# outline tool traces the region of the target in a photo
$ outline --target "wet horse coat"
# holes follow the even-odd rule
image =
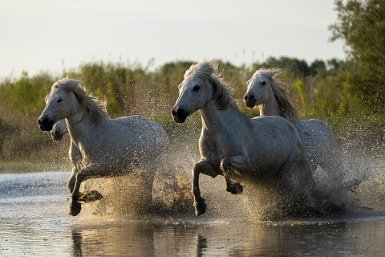
[[[256,71],[248,82],[247,91],[244,97],[244,100],[247,107],[252,108],[255,106],[259,106],[260,115],[265,116],[281,116],[291,121],[298,130],[301,137],[304,143],[305,155],[311,166],[313,171],[317,170],[317,165],[326,170],[330,178],[331,183],[335,182],[339,179],[338,175],[342,168],[341,161],[341,157],[335,137],[330,126],[326,123],[319,119],[299,120],[297,113],[290,101],[286,92],[284,84],[276,78],[280,73],[280,69],[260,69]]]
[[[301,208],[301,206],[314,206],[315,204],[312,194],[314,187],[314,180],[308,164],[304,156],[301,138],[292,124],[282,117],[261,117],[250,119],[240,112],[234,103],[232,98],[223,82],[217,77],[213,75],[214,67],[209,63],[202,63],[191,66],[186,72],[183,81],[179,86],[179,96],[172,110],[174,120],[181,124],[190,115],[199,109],[202,121],[202,132],[199,140],[200,160],[193,169],[193,193],[195,211],[197,215],[203,214],[206,209],[205,201],[201,196],[199,185],[199,177],[201,173],[214,177],[218,175],[224,175],[226,182],[226,190],[235,194],[242,193],[243,186],[257,183],[264,184],[268,187],[278,185],[277,189],[284,198],[288,199],[288,208]]]
[[[104,110],[104,105],[94,97],[88,95],[81,85],[79,81],[71,79],[61,79],[52,86],[50,94],[46,98],[46,106],[38,120],[41,129],[49,132],[58,120],[66,119],[66,124],[73,143],[79,150],[81,154],[80,170],[75,174],[75,181],[72,193],[71,215],[77,215],[80,211],[79,198],[80,194],[79,189],[81,182],[93,177],[113,176],[126,174],[136,169],[144,170],[151,186],[155,168],[158,158],[169,145],[169,139],[165,131],[159,125],[140,116],[129,116],[110,119]],[[151,188],[147,189],[151,192]]]

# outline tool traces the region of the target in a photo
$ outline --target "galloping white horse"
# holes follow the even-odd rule
[[[244,100],[247,107],[252,108],[257,105],[260,111],[260,115],[265,116],[281,116],[291,121],[298,130],[301,137],[304,143],[305,155],[311,166],[314,171],[316,170],[318,165],[328,172],[331,177],[337,176],[341,168],[341,160],[340,154],[335,137],[330,126],[323,121],[318,119],[303,120],[299,120],[296,111],[292,105],[284,88],[284,84],[275,77],[280,73],[280,69],[259,69],[253,74],[252,78],[248,81],[248,85]]]
[[[250,183],[261,187],[270,188],[275,186],[280,195],[288,200],[286,207],[299,210],[305,206],[315,207],[315,202],[312,194],[315,186],[310,168],[304,156],[301,138],[293,125],[283,117],[261,117],[250,119],[240,112],[235,104],[227,88],[219,78],[213,75],[214,67],[209,63],[199,63],[190,67],[185,73],[183,82],[179,86],[179,96],[172,110],[172,114],[176,123],[183,123],[187,117],[199,109],[202,121],[202,132],[199,140],[200,160],[193,169],[193,187],[192,191],[196,216],[204,213],[206,209],[205,200],[201,197],[199,185],[199,177],[201,173],[214,177],[222,174],[226,180],[226,190],[235,194],[242,193],[243,188],[241,184],[247,185]]]
[[[165,131],[159,125],[140,116],[121,117],[116,119],[109,119],[104,109],[103,103],[94,97],[87,95],[86,91],[81,87],[80,81],[71,79],[61,79],[52,86],[50,94],[46,98],[46,106],[38,120],[40,127],[44,131],[51,131],[55,122],[66,118],[66,124],[71,137],[71,141],[79,150],[82,156],[80,170],[73,176],[75,181],[72,193],[71,209],[70,214],[75,216],[80,212],[81,206],[78,201],[80,194],[79,189],[81,182],[93,177],[123,175],[137,168],[145,171],[150,186],[154,175],[154,167],[157,163],[157,159],[169,144],[169,139]]]

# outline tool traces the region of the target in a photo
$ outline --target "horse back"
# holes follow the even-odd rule
[[[282,143],[282,141],[289,141],[293,143],[298,143],[301,139],[298,131],[296,127],[290,122],[286,119],[280,116],[259,116],[251,119],[252,123],[252,128],[253,132],[252,133],[260,136],[265,139],[270,141],[270,143]]]
[[[310,119],[308,120],[301,120],[299,123],[298,129],[301,131],[302,130],[312,134],[317,134],[325,136],[329,136],[333,135],[333,133],[331,127],[325,122],[319,119]]]
[[[240,155],[246,156],[250,161],[252,170],[265,170],[267,171],[274,170],[278,171],[283,164],[295,154],[302,157],[303,151],[302,141],[295,127],[288,121],[282,117],[274,116],[264,116],[246,120],[241,124],[236,124],[237,128],[237,132],[228,134],[220,131],[211,132],[206,129],[202,129],[200,141],[201,158],[208,160],[214,165],[221,161],[223,158]]]
[[[154,122],[138,115],[133,116],[127,116],[109,120],[105,133],[109,141],[114,144],[117,149],[127,153],[125,154],[131,154],[132,152],[139,153],[145,157],[157,156],[167,148],[169,144],[169,139],[165,130],[160,126]]]
[[[270,164],[274,168],[278,168],[285,164],[290,159],[299,159],[303,158],[303,142],[297,130],[291,122],[279,116],[261,116],[252,119],[253,123],[253,133],[255,136],[250,141],[252,146],[250,146],[250,152],[254,152],[253,156],[259,157],[254,161],[262,161],[263,163]]]

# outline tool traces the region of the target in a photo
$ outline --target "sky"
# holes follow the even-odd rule
[[[192,1],[176,0],[109,0],[0,0],[0,77],[19,77],[22,71],[26,71],[30,74],[46,71],[59,74],[65,70],[76,68],[83,63],[92,61],[117,62],[125,64],[139,64],[155,68],[169,61],[182,60],[200,61],[214,59],[220,59],[238,65],[262,61],[271,56],[277,57],[282,56],[296,57],[311,62],[316,59],[345,58],[344,46],[342,41],[330,42],[331,33],[327,27],[335,22],[337,14],[334,9],[334,0],[237,0],[196,0]]]

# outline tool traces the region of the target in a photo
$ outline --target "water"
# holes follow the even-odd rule
[[[385,256],[385,214],[381,212],[362,211],[332,219],[308,220],[289,220],[277,222],[261,222],[248,220],[246,215],[237,218],[237,212],[228,214],[219,208],[214,211],[214,199],[218,200],[215,196],[206,198],[211,209],[204,217],[194,217],[191,213],[175,214],[161,214],[141,215],[134,217],[95,214],[91,203],[77,218],[68,215],[69,196],[65,191],[66,180],[69,174],[65,172],[47,172],[42,173],[8,174],[0,175],[0,256]],[[243,202],[239,200],[241,196],[230,200],[222,199],[217,206],[234,204],[241,214]]]

